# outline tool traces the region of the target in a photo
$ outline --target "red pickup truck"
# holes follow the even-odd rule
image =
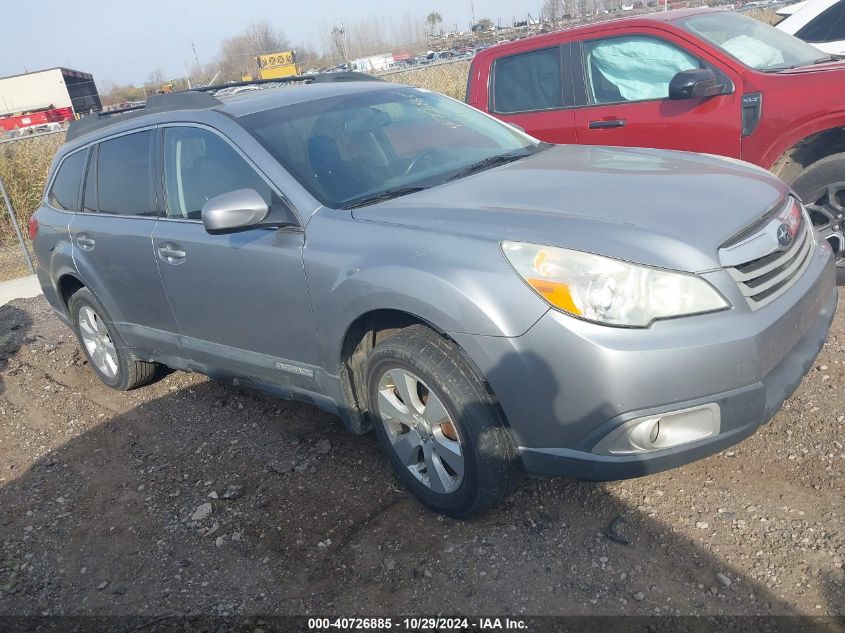
[[[845,64],[798,39],[740,13],[710,9],[683,9],[599,23],[497,45],[480,52],[472,63],[467,88],[467,102],[548,142],[652,147],[710,153],[746,160],[770,170],[792,185],[806,203],[816,229],[836,253],[839,278],[845,281],[845,238],[842,233],[845,210]]]

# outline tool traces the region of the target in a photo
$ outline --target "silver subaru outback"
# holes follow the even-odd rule
[[[751,165],[712,156],[654,150],[545,144],[462,103],[426,90],[345,76],[346,82],[304,78],[295,85],[240,92],[233,87],[152,97],[142,110],[84,118],[73,125],[53,165],[43,202],[30,224],[43,292],[61,319],[74,329],[93,371],[107,385],[124,391],[150,382],[161,364],[311,403],[337,415],[354,434],[373,430],[404,485],[437,511],[461,518],[486,510],[513,490],[523,473],[601,480],[640,476],[687,463],[737,443],[772,418],[799,383],[824,343],[836,306],[833,259],[828,245],[817,240],[800,201],[777,178]]]

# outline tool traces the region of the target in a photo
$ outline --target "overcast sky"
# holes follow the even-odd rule
[[[107,83],[143,83],[151,71],[160,67],[167,78],[184,75],[183,64],[194,60],[190,43],[193,38],[201,64],[214,58],[222,39],[238,33],[250,22],[266,19],[282,30],[293,43],[306,42],[319,49],[321,27],[343,21],[351,22],[375,15],[406,14],[424,19],[429,12],[438,11],[444,18],[444,28],[451,29],[456,22],[461,30],[466,29],[470,19],[470,0],[210,0],[82,0],[78,2],[41,0],[31,5],[20,5],[26,16],[6,22],[0,37],[0,77],[57,66],[63,66],[93,74],[100,90]],[[473,0],[476,19],[484,17],[509,23],[513,15],[536,14],[543,0]]]

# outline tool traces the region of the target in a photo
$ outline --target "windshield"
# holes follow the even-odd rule
[[[689,31],[714,44],[747,66],[760,70],[769,71],[810,65],[830,57],[823,52],[791,35],[750,17],[732,12],[717,12],[697,15],[676,21]]]
[[[285,106],[243,116],[238,120],[302,185],[324,205],[335,208],[351,207],[410,193],[536,152],[544,146],[532,142],[511,128],[466,105],[439,94],[416,88],[388,87],[384,89],[349,94]]]

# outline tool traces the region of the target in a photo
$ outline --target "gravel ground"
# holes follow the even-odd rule
[[[115,393],[100,384],[82,359],[70,332],[39,297],[0,307],[0,614],[152,614],[456,614],[845,614],[845,438],[845,355],[845,307],[841,307],[822,355],[795,395],[771,423],[735,448],[680,469],[627,482],[600,484],[555,480],[526,480],[509,500],[478,520],[461,522],[434,515],[399,488],[373,437],[347,434],[337,419],[306,405],[245,393],[196,375],[173,372],[137,392]]]
[[[26,276],[31,274],[26,264],[26,261],[20,247],[16,242],[13,244],[4,244],[0,241],[0,282],[6,281]],[[2,202],[0,202],[0,223],[5,222],[5,218],[2,217],[3,212]]]

